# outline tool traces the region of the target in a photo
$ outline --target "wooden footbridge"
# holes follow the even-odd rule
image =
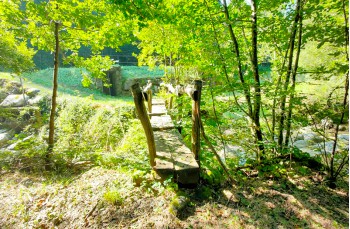
[[[165,178],[172,175],[177,183],[184,185],[196,185],[199,179],[199,170],[200,166],[199,161],[200,139],[199,140],[200,132],[199,123],[200,97],[202,85],[202,81],[195,81],[194,85],[189,86],[182,90],[192,97],[192,120],[193,124],[192,133],[192,151],[184,143],[182,137],[176,128],[171,118],[167,113],[164,100],[156,99],[152,99],[151,82],[149,81],[148,85],[142,90],[138,82],[131,87],[137,114],[141,122],[145,132],[147,140],[150,158],[150,164],[160,177]],[[148,112],[144,103],[147,102]]]

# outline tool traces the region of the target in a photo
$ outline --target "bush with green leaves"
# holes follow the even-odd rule
[[[90,160],[95,158],[100,152],[110,152],[115,151],[127,130],[129,121],[132,116],[132,109],[129,107],[104,107],[103,105],[93,104],[91,100],[85,99],[86,100],[67,101],[62,107],[57,119],[57,128],[56,132],[57,136],[57,141],[55,149],[55,152],[64,155],[64,159],[69,161]]]

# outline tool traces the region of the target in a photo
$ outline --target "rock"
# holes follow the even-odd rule
[[[0,102],[2,102],[8,95],[8,94],[5,90],[1,89],[0,90]]]
[[[305,140],[297,140],[299,141],[295,141],[293,144],[293,146],[299,148],[300,150],[307,147],[308,145],[309,147],[309,143]]]
[[[5,79],[0,79],[0,87],[4,87],[4,86],[7,82],[9,80]]]
[[[310,148],[300,148],[301,151],[307,153],[311,156],[316,156],[320,154],[321,152],[317,150],[314,150]]]
[[[135,80],[133,79],[127,79],[124,84],[123,90],[127,91],[130,90],[131,86],[135,83]]]
[[[9,150],[14,150],[18,144],[18,142],[16,142],[10,145],[5,149]]]
[[[227,145],[225,146],[225,150],[223,149],[218,152],[219,155],[223,162],[225,162],[225,159],[228,158],[233,158],[238,157],[239,159],[239,164],[241,165],[245,164],[247,157],[246,159],[245,151],[241,146]]]
[[[3,132],[1,133],[0,134],[0,146],[4,145],[4,143],[5,145],[7,141],[11,139],[13,135],[12,134],[11,132]]]
[[[343,139],[341,140],[349,141],[349,135],[347,134],[340,134],[339,136],[338,134],[338,139]]]
[[[345,125],[339,125],[339,131],[346,131],[347,130],[347,126]]]
[[[37,96],[33,98],[32,98],[27,101],[29,103],[27,104],[33,105],[37,104],[44,99],[43,98],[42,96]]]
[[[36,96],[37,96],[40,91],[39,89],[33,88],[29,88],[26,90],[26,94],[31,98],[35,97]]]
[[[327,153],[331,153],[333,149],[334,145],[334,142],[332,141],[327,141],[329,142],[325,142],[324,148],[325,146],[325,150]],[[338,147],[338,145],[336,148],[337,151]]]
[[[25,138],[12,144],[5,149],[10,150],[15,150],[15,149],[18,145],[19,144],[27,141],[33,138],[35,136],[31,135],[29,136],[28,136]]]
[[[291,138],[293,141],[304,140],[304,135],[299,133],[300,132],[296,133],[293,133],[292,137]]]
[[[333,122],[329,117],[325,117],[325,118],[321,120],[321,127],[325,129],[329,129],[333,128],[334,124],[333,126]]]
[[[232,129],[228,129],[223,132],[223,137],[226,139],[232,139],[234,136],[234,131]]]
[[[22,94],[10,94],[12,95],[8,95],[5,99],[0,105],[0,106],[5,107],[18,107],[26,105]],[[26,101],[28,101],[29,97],[26,95],[24,95]]]
[[[315,132],[311,132],[309,133],[305,133],[304,136],[304,140],[307,141],[311,141],[316,143],[320,143],[324,141],[324,138],[316,133]]]
[[[21,86],[22,88],[21,83],[15,81],[11,81],[11,82],[6,83],[5,88],[9,95],[10,94],[20,94],[22,91]]]

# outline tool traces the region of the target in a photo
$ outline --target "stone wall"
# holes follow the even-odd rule
[[[122,88],[123,88],[122,84],[121,67],[119,66],[113,66],[111,69],[105,72],[106,73],[106,77],[108,81],[109,84],[111,84],[111,87],[105,87],[103,84],[102,80],[97,80],[97,88],[103,92],[104,94],[114,96],[118,96],[122,95]]]
[[[130,97],[131,93],[130,89],[132,85],[138,82],[141,86],[141,87],[145,86],[150,78],[145,77],[131,78],[124,79],[121,72],[121,67],[119,66],[115,66],[110,69],[110,70],[105,72],[109,83],[111,84],[111,87],[107,87],[103,86],[103,84],[102,80],[97,80],[96,87],[105,94],[107,95],[116,96],[128,95]],[[157,92],[161,82],[161,77],[156,77],[158,78],[153,78],[151,79],[152,83],[152,91]]]

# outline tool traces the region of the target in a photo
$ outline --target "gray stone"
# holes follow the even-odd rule
[[[299,141],[295,141],[293,144],[293,146],[298,148],[301,149],[305,148],[310,145],[309,144],[306,140],[297,140]]]
[[[232,129],[228,129],[223,132],[224,137],[231,138],[234,136],[234,131]]]
[[[4,133],[0,133],[0,146],[5,145],[3,144],[7,144],[5,143],[12,138],[12,134],[9,132],[2,132]]]
[[[33,138],[35,136],[31,135],[23,139],[14,143],[7,147],[8,150],[15,150],[15,149],[19,143],[22,143],[27,141]]]
[[[304,135],[298,132],[299,133],[293,133],[293,136],[292,134],[291,138],[293,141],[304,140]]]
[[[340,134],[339,136],[338,134],[338,139],[343,139],[341,140],[349,141],[349,135],[347,134]]]
[[[321,127],[327,129],[331,129],[334,125],[333,126],[333,121],[328,117],[325,118],[321,120]]]
[[[311,132],[309,133],[305,133],[304,136],[304,140],[307,141],[311,141],[317,143],[323,142],[324,140],[324,138],[316,133],[315,132]]]
[[[333,141],[328,141],[327,143],[326,141],[324,147],[326,152],[329,153],[331,153],[333,151],[334,143]],[[337,152],[338,147],[337,145],[336,150]]]
[[[347,130],[347,126],[345,125],[339,125],[339,131],[346,131]]]
[[[37,96],[40,91],[39,89],[33,88],[29,88],[27,89],[26,90],[26,95],[27,95],[31,98],[35,97],[36,96]]]
[[[9,150],[14,150],[18,144],[18,142],[16,142],[10,145],[5,149]]]
[[[5,99],[0,105],[0,106],[5,107],[20,107],[25,105],[25,101],[26,100],[27,102],[29,98],[27,95],[24,95],[25,99],[24,101],[24,99],[22,94],[10,94],[12,95],[8,95]]]
[[[123,90],[127,91],[130,90],[131,86],[136,82],[135,79],[127,79],[124,84]]]
[[[225,149],[220,150],[218,153],[223,162],[225,162],[226,158],[233,158],[238,157],[239,159],[239,164],[241,165],[245,164],[247,157],[246,159],[245,150],[240,146],[231,145],[227,145],[226,144]]]
[[[0,87],[4,87],[4,86],[7,82],[9,80],[5,79],[0,79]]]
[[[321,153],[320,151],[316,149],[316,150],[309,148],[300,148],[301,151],[305,153],[307,153],[311,156],[316,156],[320,154]]]
[[[0,90],[0,102],[2,102],[8,95],[8,94],[5,90],[1,89]]]
[[[33,105],[37,104],[41,101],[42,101],[44,97],[40,96],[35,96],[37,97],[32,98],[27,101],[29,103],[27,104]]]
[[[15,81],[11,81],[11,82],[6,83],[5,88],[9,95],[10,94],[20,94],[22,92],[21,83]]]

